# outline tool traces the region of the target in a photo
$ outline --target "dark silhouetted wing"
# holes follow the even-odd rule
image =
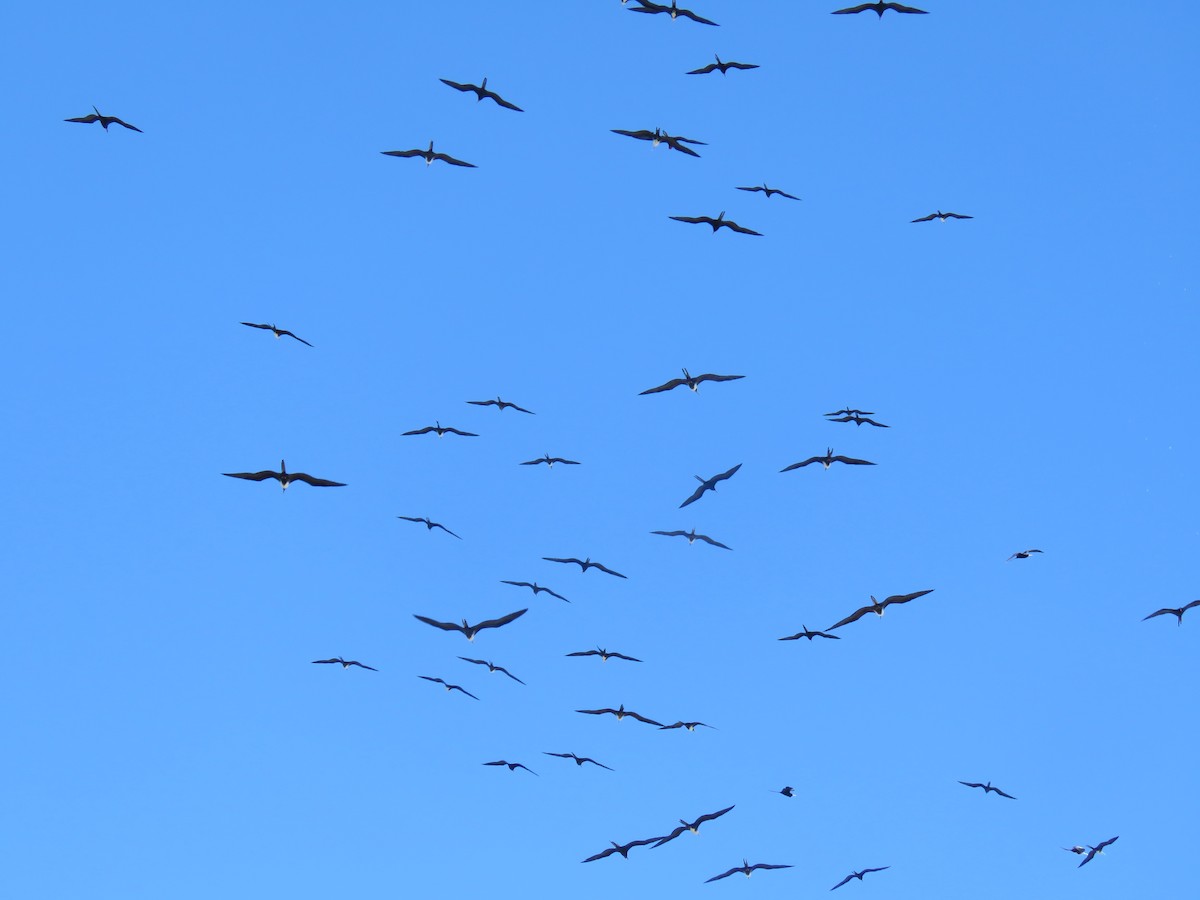
[[[691,224],[705,224],[712,225],[716,222],[712,218],[705,216],[695,217],[681,216],[670,216],[670,218],[674,220]],[[681,381],[678,383],[686,383]]]
[[[396,157],[406,158],[419,156],[424,157],[428,151],[418,149],[405,150],[381,151],[381,154]]]
[[[433,528],[434,527],[439,528],[449,534],[461,540],[461,537],[449,529],[439,523],[431,523],[430,527]]]
[[[551,458],[551,462],[567,465],[578,465],[581,464],[577,461],[561,458],[555,457]]]
[[[839,462],[850,465],[876,465],[875,463],[863,460],[841,456],[833,456],[830,462]]]
[[[593,759],[586,757],[576,758],[576,760],[579,764],[586,763],[590,763],[604,769],[611,771],[615,771],[610,767],[599,763]]]
[[[772,189],[772,190],[768,196],[769,199],[770,194],[776,194],[784,197],[790,199],[801,201],[802,198],[800,198],[784,191],[776,189]]]
[[[485,620],[472,627],[477,631],[486,628],[496,628],[508,624],[526,613],[529,609],[525,608],[506,615],[500,618],[491,620]]]
[[[640,392],[639,395],[645,395],[672,390],[677,387],[687,383],[685,379],[675,378],[662,385]],[[680,217],[671,217],[675,219]]]
[[[602,708],[604,709],[590,710],[574,710],[578,713],[595,715],[610,714],[616,715],[619,710],[608,708]]]
[[[619,653],[613,652],[606,654],[611,658],[617,658],[629,661],[638,662],[642,662],[642,660],[635,658]]]
[[[742,226],[731,220],[726,219],[721,223],[726,227],[733,231],[740,233],[757,236],[762,236],[762,234],[758,232]]]
[[[669,148],[697,158],[699,158],[699,154],[692,150],[683,143],[686,139],[682,139],[669,136],[663,136],[662,141],[666,143]],[[686,141],[689,143],[702,144],[702,142],[694,141]]]
[[[67,122],[89,124],[95,123],[102,118],[96,114],[90,114],[83,117],[68,118],[63,120]]]
[[[659,841],[653,845],[652,849],[660,846],[674,839],[683,833],[683,832],[688,830],[687,826],[681,825],[674,829],[670,834],[659,839]]]
[[[931,221],[938,218],[937,214],[930,214],[927,216],[912,220],[911,219],[911,223],[915,223],[926,222]]]
[[[341,663],[344,661],[336,657],[331,659],[318,660],[310,661],[314,664],[324,664]]]
[[[951,213],[943,213],[943,218],[968,219],[972,219],[974,216]]]
[[[478,167],[473,164],[455,158],[447,154],[438,152],[433,154],[433,160],[440,160],[452,165],[462,167]]]
[[[678,15],[688,18],[698,23],[712,26],[716,26],[719,24],[701,17],[689,10],[680,8],[677,11]]]
[[[427,426],[420,429],[404,432],[402,436],[420,435],[435,431],[436,431],[436,428],[432,426]]]
[[[590,650],[588,651],[579,651],[566,654],[564,656],[571,657],[603,656],[598,650]]]
[[[288,477],[292,481],[300,481],[310,485],[318,487],[331,486],[347,486],[343,483],[339,483],[334,481],[312,477],[306,473],[289,473]]]
[[[876,608],[872,605],[860,608],[828,629],[832,630],[854,622],[869,613],[875,612]]]
[[[756,69],[760,66],[756,64],[748,64],[737,62],[726,62],[724,64],[725,68],[732,68],[742,70]]]
[[[446,432],[451,433],[462,436],[479,436],[479,434],[462,431],[455,428],[444,428],[443,431]]]
[[[740,468],[742,464],[738,464],[725,472],[713,477],[710,481],[714,484],[732,477]]]
[[[465,627],[459,624],[442,622],[420,615],[414,614],[414,617],[420,621],[437,628],[447,631],[457,631],[465,633]]]
[[[780,470],[781,473],[807,466],[814,463],[823,462],[826,457],[813,457],[806,460],[792,464]]]
[[[685,74],[696,75],[708,74],[719,68],[718,64],[713,63],[698,69],[689,71]]]
[[[276,478],[282,473],[278,473],[268,470],[265,470],[253,473],[221,473],[228,477],[232,477],[259,482],[271,478]]]
[[[494,92],[485,89],[483,94],[493,100],[497,105],[514,111],[523,112],[523,109],[504,99],[499,95]]]
[[[441,82],[461,92],[476,91],[476,85],[461,84],[442,78],[438,78]]]
[[[708,373],[693,377],[693,381],[697,383],[708,381],[717,382],[722,382],[741,379],[745,377],[741,375],[723,375]]]
[[[752,871],[760,869],[765,870],[788,868],[793,867],[791,864],[756,864],[749,867]]]
[[[822,414],[826,416],[838,416],[843,415],[852,416],[856,415],[867,416],[874,415],[874,412],[851,409],[844,409],[834,412]]]
[[[278,333],[280,335],[285,335],[291,337],[296,340],[308,346],[312,347],[312,344],[300,338],[293,333],[287,330],[279,330]]]
[[[134,126],[116,117],[101,117],[102,125],[106,120],[109,124],[116,123],[130,130],[133,130],[140,133],[143,133],[141,129]]]
[[[560,563],[571,563],[579,565],[583,568],[584,561],[574,558],[553,558],[543,557],[544,560]]]
[[[733,874],[744,871],[742,867],[735,867],[725,872],[705,880],[705,883],[713,882],[728,877]]]
[[[656,721],[645,717],[639,714],[626,710],[623,715],[625,715],[647,724],[661,727],[662,723]]]
[[[655,531],[649,532],[652,534],[667,536],[681,536],[688,537],[690,532],[678,531]]]
[[[631,131],[618,129],[610,129],[613,133],[641,140],[653,141],[656,137],[661,138],[661,134],[656,135],[654,132],[644,129],[635,131]]]
[[[448,690],[457,690],[461,692],[474,699],[478,700],[479,698],[475,695],[466,690],[458,685],[451,684],[447,684]]]
[[[1003,797],[1010,799],[1018,799],[1013,796],[997,788],[993,787],[992,791]]]
[[[240,324],[258,329],[273,330],[272,325],[263,324],[259,324],[247,322],[241,322]]]
[[[682,508],[687,506],[699,499],[705,492],[711,489],[709,484],[703,482],[694,492],[691,496],[682,503],[679,508]]]
[[[628,577],[599,563],[592,563],[590,567],[596,568],[603,572],[621,578],[626,579]]]
[[[764,192],[765,194],[766,189],[761,186],[755,186],[751,187],[737,187],[736,189],[749,192]]]
[[[881,606],[885,608],[890,605],[905,603],[933,592],[934,589],[929,589],[916,592],[910,594],[889,596],[882,601]]]
[[[716,819],[732,810],[735,806],[731,805],[731,806],[710,814],[706,814],[699,817],[692,824],[692,828],[697,827],[704,822]]]
[[[985,786],[980,783],[970,783],[959,781],[960,784],[967,786],[971,788],[982,788]]]

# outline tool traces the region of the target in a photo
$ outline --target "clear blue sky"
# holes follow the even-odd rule
[[[1194,3],[926,1],[930,16],[829,16],[837,1],[691,0],[718,28],[631,13],[615,0],[462,3],[14,4],[5,25],[4,405],[3,632],[6,636],[0,894],[41,898],[484,897],[818,896],[855,868],[892,866],[842,891],[880,898],[1181,898],[1194,891],[1200,781],[1194,770],[1200,617],[1140,619],[1197,598],[1197,137]],[[779,643],[802,626],[826,628],[874,596],[934,589],[934,594],[839,629],[842,641]],[[581,865],[584,857],[733,804],[732,813],[668,845]],[[528,606],[525,617],[472,643],[412,618],[477,621]],[[337,490],[237,481],[220,473],[274,468],[348,482]],[[621,704],[663,722],[698,718],[718,730],[668,731],[573,711]],[[698,160],[610,133],[654,127],[707,142]],[[642,398],[685,367],[746,378]],[[778,471],[828,448],[879,465]],[[478,169],[380,156],[430,142]],[[821,414],[847,405],[872,410],[891,430],[826,423]],[[628,575],[628,581],[541,561],[543,556],[590,556]],[[485,77],[521,114],[444,87]],[[763,238],[670,221],[722,211]],[[745,858],[795,868],[702,884]],[[714,55],[761,65],[752,71],[686,77]],[[680,511],[696,482],[741,462],[740,473]],[[96,107],[145,131],[64,124]],[[1121,839],[1084,869],[1059,847]],[[695,527],[734,551],[648,534]],[[400,436],[437,420],[481,437]],[[570,605],[499,583],[534,579],[568,596]],[[564,658],[598,644],[645,662]],[[576,767],[543,751],[590,755],[617,771]],[[518,467],[545,452],[582,461],[579,467]],[[538,415],[466,405],[499,394]],[[277,322],[313,348],[237,324]],[[527,686],[458,660],[495,659]],[[957,781],[993,781],[1018,801],[966,789]],[[479,765],[498,758],[527,763],[540,777]],[[396,519],[430,515],[464,540]],[[804,201],[735,191],[764,181]],[[481,698],[450,694],[416,676],[444,677]],[[939,208],[974,220],[909,224]],[[309,664],[339,654],[380,671]]]

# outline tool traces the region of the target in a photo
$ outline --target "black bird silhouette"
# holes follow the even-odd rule
[[[1074,853],[1078,855],[1087,854],[1087,848],[1077,845],[1071,848],[1061,848],[1066,851]]]
[[[90,114],[82,117],[70,118],[63,120],[69,122],[87,124],[99,122],[102,126],[106,133],[110,124],[118,124],[126,128],[140,133],[144,133],[141,129],[126,122],[117,117],[111,116],[105,116],[99,113],[97,108],[93,106],[94,114]]]
[[[478,434],[463,431],[453,428],[440,426],[440,421],[435,421],[435,426],[428,426],[415,430],[404,432],[402,436],[420,435],[432,432],[436,432],[440,439],[446,433],[450,433],[462,436],[478,436]]]
[[[707,491],[715,491],[717,483],[729,478],[739,470],[742,464],[739,463],[732,468],[723,473],[713,476],[707,480],[699,476],[694,476],[695,479],[700,482],[700,485],[691,496],[682,503],[679,508],[685,507],[696,501]]]
[[[715,55],[716,63],[707,65],[698,69],[689,71],[685,74],[694,75],[708,74],[715,70],[719,70],[724,76],[729,68],[744,70],[754,69],[760,67],[757,65],[738,62],[725,62],[721,61],[719,55]]]
[[[834,462],[852,465],[876,465],[875,463],[859,459],[833,455],[832,448],[827,448],[827,453],[824,457],[819,456],[795,463],[781,469],[781,473],[804,467],[814,463],[821,463],[827,471]]]
[[[574,760],[577,766],[581,766],[585,763],[592,763],[592,764],[610,771],[616,771],[611,768],[598,762],[593,759],[586,757],[580,757],[573,753],[558,753],[542,751],[546,755],[550,755],[556,757],[570,759]]]
[[[486,666],[490,672],[500,672],[505,675],[521,684],[525,683],[503,667],[496,665],[489,660],[483,660],[461,657],[460,655],[459,659],[475,664]]]
[[[455,158],[445,153],[433,151],[433,143],[431,139],[428,150],[413,149],[405,150],[381,151],[382,155],[405,158],[418,157],[425,159],[427,166],[437,159],[455,166],[476,168],[475,165]]]
[[[696,540],[700,540],[717,547],[729,550],[732,550],[726,545],[717,541],[706,535],[698,534],[694,528],[689,532],[679,531],[653,531],[649,533],[653,534],[667,536],[681,536],[687,538],[689,545],[693,545]]]
[[[653,720],[631,711],[626,711],[622,703],[618,709],[606,708],[591,710],[574,710],[578,713],[594,715],[613,714],[619,722],[623,717],[630,717],[641,722],[652,725],[661,727],[662,723]],[[652,840],[658,840],[657,837]]]
[[[789,786],[785,786],[784,788],[778,791],[773,791],[781,794],[786,797],[790,798],[794,796],[794,791],[793,787]]]
[[[831,418],[826,417],[826,421],[843,423],[846,422],[854,422],[858,427],[865,423],[876,427],[889,428],[890,426],[877,422],[869,418],[856,414],[852,414],[841,417]]]
[[[1013,554],[1005,561],[1010,561],[1013,559],[1026,559],[1030,557],[1030,555],[1036,553],[1042,555],[1043,551],[1039,549],[1028,549],[1030,550],[1020,551]]]
[[[351,666],[356,666],[373,671],[379,671],[373,667],[368,666],[356,660],[345,660],[340,657],[328,659],[311,661],[314,664],[332,664],[337,663],[341,664],[344,670]]]
[[[622,578],[628,578],[625,575],[610,569],[599,563],[591,562],[589,557],[582,561],[576,558],[555,558],[543,557],[544,560],[560,563],[577,564],[581,566],[581,572],[585,572],[590,568],[596,568],[601,571],[614,576]]]
[[[512,402],[504,401],[498,396],[495,400],[475,401],[465,401],[471,405],[490,406],[497,406],[501,412],[506,408],[513,408],[520,412],[531,414],[536,414],[529,410],[523,408]]]
[[[633,131],[618,129],[610,129],[613,133],[641,140],[651,141],[652,147],[656,147],[661,143],[666,144],[669,148],[683,153],[687,155],[699,158],[699,154],[684,145],[688,144],[706,146],[705,142],[678,136],[672,136],[657,127],[654,131],[642,130]]]
[[[778,638],[781,641],[791,641],[806,638],[810,642],[817,637],[832,639],[840,639],[840,637],[819,631],[809,631],[806,627],[802,625],[802,631],[790,636]]]
[[[993,786],[989,782],[985,784],[975,783],[971,783],[959,781],[960,784],[973,788],[981,788],[985,791],[985,795],[989,792],[994,792],[1003,797],[1010,799],[1016,799],[1016,798]]]
[[[927,12],[916,8],[905,6],[895,2],[884,2],[877,0],[877,2],[866,3],[853,7],[835,11],[831,14],[857,14],[868,10],[875,11],[881,19],[886,10],[892,10],[898,13],[915,14],[928,14]]]
[[[735,873],[740,872],[749,877],[753,871],[761,869],[765,870],[787,868],[792,867],[789,863],[788,865],[780,864],[760,864],[749,865],[746,859],[743,859],[743,865],[739,867],[735,867],[725,872],[707,879],[705,883],[713,882],[727,877]]]
[[[853,416],[857,415],[866,416],[870,416],[876,414],[873,412],[847,408],[838,411],[822,414],[828,417],[846,415]]]
[[[725,220],[723,210],[716,219],[708,216],[691,217],[687,216],[669,216],[673,220],[691,224],[709,224],[712,228],[714,234],[722,227],[728,228],[732,231],[755,236],[763,236],[758,232],[741,226],[732,220]]]
[[[769,188],[765,183],[763,185],[750,187],[737,187],[738,190],[750,192],[763,192],[768,200],[772,195],[777,194],[798,201],[802,199],[778,189]]]
[[[681,16],[688,18],[698,23],[717,27],[718,23],[701,17],[687,9],[677,7],[677,0],[673,0],[669,7],[645,0],[636,0],[643,5],[637,8],[627,7],[632,12],[652,14],[668,13],[673,21]]]
[[[872,612],[882,617],[887,606],[894,604],[902,604],[930,593],[935,589],[929,589],[903,595],[893,595],[886,598],[881,602],[877,601],[875,597],[871,596],[872,604],[861,608],[829,628],[831,630],[856,621],[865,615]]]
[[[333,486],[345,486],[345,484],[314,477],[303,472],[287,473],[285,461],[281,460],[280,472],[267,470],[251,473],[221,473],[225,476],[254,481],[263,481],[270,478],[274,478],[281,483],[283,490],[287,489],[290,484],[299,481],[316,487]]]
[[[567,598],[548,588],[539,585],[535,582],[533,583],[521,581],[517,581],[501,580],[501,583],[522,587],[528,587],[532,589],[535,595],[545,592],[552,596],[565,602],[570,602]]]
[[[529,610],[522,609],[493,620],[486,620],[474,625],[469,625],[466,619],[462,619],[462,625],[442,622],[423,616],[414,614],[414,618],[431,626],[447,631],[459,631],[472,643],[479,631],[488,628],[497,628],[507,624],[518,618]]]
[[[948,218],[961,219],[972,219],[974,216],[956,214],[952,212],[943,212],[939,210],[933,214],[923,217],[911,220],[912,223],[927,222],[936,219],[943,222]]]
[[[1179,608],[1164,608],[1152,613],[1144,618],[1143,621],[1159,616],[1167,614],[1175,615],[1177,618],[1177,625],[1181,625],[1183,614],[1190,609],[1200,605],[1200,598],[1187,604]]]
[[[742,379],[743,375],[722,375],[707,373],[696,376],[691,376],[687,369],[682,368],[684,378],[674,378],[663,384],[640,392],[639,395],[646,395],[673,390],[678,387],[686,385],[693,392],[697,392],[699,384],[706,381],[721,382]]]
[[[891,867],[887,867],[869,868],[859,871],[853,872],[832,888],[829,890],[835,890],[855,878],[862,881],[864,875],[873,872],[883,871]]]
[[[706,723],[696,721],[690,722],[678,721],[670,725],[660,726],[660,730],[669,730],[683,728],[694,733],[696,728],[701,726],[716,730],[716,728]]]
[[[547,453],[544,457],[528,461],[521,462],[520,465],[534,465],[545,464],[551,469],[555,463],[560,463],[566,465],[579,465],[580,462],[558,457],[552,457]]]
[[[615,842],[610,842],[612,847],[581,861],[585,863],[605,858],[615,853],[620,854],[623,858],[627,859],[629,850],[635,847],[650,844],[659,840],[658,836],[650,839],[637,840],[621,845]]]
[[[1118,840],[1119,836],[1106,840],[1095,846],[1091,846],[1084,859],[1080,862],[1078,867],[1081,867],[1089,862],[1098,854],[1102,854],[1105,847],[1106,847]]]
[[[397,518],[413,522],[424,523],[429,531],[436,527],[461,540],[461,537],[455,533],[439,523],[434,522],[427,517],[420,517],[397,516]]]
[[[498,760],[481,764],[487,766],[507,766],[511,772],[518,768],[523,769],[535,775],[539,774],[520,763],[514,763],[503,760]]]
[[[690,823],[682,819],[677,820],[682,823],[669,834],[661,838],[652,848],[656,848],[676,838],[686,831],[697,834],[700,825],[705,822],[716,819],[732,810],[735,806],[731,806],[710,814],[706,814],[699,817],[694,821]]]
[[[480,101],[486,97],[492,99],[496,104],[505,108],[520,112],[525,111],[487,88],[487,78],[485,77],[479,86],[454,82],[443,78],[438,78],[441,82],[461,92],[474,92],[477,96],[477,101]]]
[[[283,336],[288,336],[308,346],[312,347],[313,345],[305,340],[300,338],[290,331],[285,329],[279,329],[273,324],[259,324],[248,322],[241,322],[240,324],[258,329],[271,330],[277,339]]]
[[[597,656],[601,657],[602,662],[607,662],[607,658],[617,658],[629,661],[638,662],[642,662],[642,660],[619,653],[615,652],[609,652],[605,649],[601,648],[595,650],[581,651],[564,654],[568,657],[578,657]]]
[[[474,699],[480,699],[459,685],[449,683],[440,678],[428,676],[418,676],[419,678],[444,685],[447,692],[457,690]]]

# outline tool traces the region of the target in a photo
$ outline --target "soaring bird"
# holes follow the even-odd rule
[[[660,730],[669,730],[683,728],[690,732],[695,732],[697,727],[704,727],[717,730],[714,726],[709,725],[706,723],[696,721],[690,722],[678,721],[670,725],[660,726]]]
[[[685,507],[696,501],[707,491],[715,491],[718,483],[731,477],[740,469],[741,465],[740,463],[725,472],[715,475],[708,479],[705,479],[697,475],[693,477],[701,484],[693,494],[681,504],[679,508]]]
[[[503,667],[495,665],[492,661],[461,657],[460,655],[459,659],[472,663],[486,666],[490,672],[500,672],[505,675],[521,684],[525,683]]]
[[[580,462],[558,457],[552,457],[547,453],[544,457],[528,461],[521,462],[520,465],[534,465],[545,464],[551,469],[555,463],[567,465],[579,465]]]
[[[260,482],[272,477],[280,482],[284,491],[292,482],[302,482],[316,487],[335,486],[346,486],[342,483],[316,478],[303,472],[287,473],[285,462],[281,460],[280,472],[267,470],[251,473],[221,473],[225,476]]]
[[[405,158],[416,157],[424,158],[428,167],[434,160],[440,160],[455,166],[476,168],[475,165],[455,158],[444,153],[433,151],[433,143],[431,139],[428,150],[413,149],[405,150],[381,151],[382,155]]]
[[[802,199],[778,189],[769,188],[764,181],[762,186],[744,187],[737,187],[738,190],[750,192],[762,192],[767,199],[776,194],[798,201]]]
[[[823,456],[816,456],[790,465],[780,470],[781,473],[804,467],[814,463],[821,463],[827,471],[834,461],[849,465],[876,465],[875,463],[859,459],[833,455],[832,448],[827,448],[827,454]]]
[[[802,625],[802,631],[792,635],[779,638],[780,641],[791,641],[805,638],[810,642],[817,637],[832,639],[840,639],[840,637],[819,631],[809,631],[806,627]]]
[[[892,10],[898,13],[915,14],[928,14],[927,12],[916,8],[905,6],[895,2],[884,2],[877,0],[877,2],[871,2],[835,11],[831,14],[855,14],[870,10],[875,11],[881,19],[886,10]]]
[[[870,416],[876,413],[869,411],[864,411],[856,409],[845,408],[840,410],[823,414],[825,416],[829,417],[846,415],[853,416]]]
[[[539,585],[535,582],[531,583],[522,581],[517,581],[501,580],[501,583],[522,587],[529,587],[535,595],[545,592],[552,596],[565,602],[570,602],[567,598],[548,588]]]
[[[373,667],[368,666],[356,660],[345,660],[340,657],[328,659],[318,660],[311,661],[314,664],[329,664],[340,663],[344,670],[351,666],[357,666],[372,671],[379,671]]]
[[[794,797],[794,788],[790,786],[785,786],[784,788],[778,791],[773,791],[781,794],[786,797],[790,798]]]
[[[613,842],[611,848],[605,850],[586,859],[582,860],[583,863],[594,861],[605,858],[615,853],[620,854],[623,858],[627,859],[629,850],[635,847],[654,843],[660,839],[659,837],[632,841],[623,845]]]
[[[402,436],[420,435],[432,432],[436,432],[440,439],[446,433],[450,433],[462,436],[478,436],[478,434],[463,431],[450,427],[444,427],[440,426],[440,421],[435,421],[435,426],[428,426],[415,430],[404,432]]]
[[[279,329],[273,324],[259,324],[248,322],[241,322],[240,324],[258,329],[271,330],[277,339],[283,336],[288,336],[308,346],[312,347],[313,345],[305,340],[300,338],[290,331],[285,329]]]
[[[929,589],[903,595],[893,595],[886,598],[880,603],[872,594],[871,598],[872,604],[859,609],[829,628],[829,631],[856,621],[865,615],[872,612],[882,617],[887,606],[894,604],[902,604],[930,593],[935,589]]]
[[[705,822],[716,819],[732,810],[734,806],[732,805],[714,813],[702,815],[690,823],[682,819],[677,820],[682,823],[669,834],[661,838],[652,848],[656,848],[676,838],[686,831],[697,834],[700,825]]]
[[[469,625],[466,619],[462,619],[462,625],[442,622],[423,616],[414,614],[414,618],[431,626],[447,631],[459,631],[472,643],[479,631],[488,628],[498,628],[511,622],[526,613],[528,609],[523,609],[492,620],[486,620],[474,625]]]
[[[729,68],[745,70],[758,68],[760,66],[753,64],[747,64],[739,62],[725,62],[721,61],[719,56],[715,55],[716,62],[686,73],[690,75],[697,75],[708,74],[715,70],[719,70],[724,76]]]
[[[698,23],[717,27],[717,23],[701,17],[687,9],[677,7],[677,0],[672,0],[670,7],[645,0],[636,0],[643,5],[639,7],[627,7],[634,12],[651,14],[668,13],[673,21],[681,16],[688,18]]]
[[[989,782],[985,784],[975,783],[971,783],[959,781],[960,784],[973,788],[982,788],[986,794],[989,792],[994,792],[1003,797],[1010,799],[1016,799],[1016,798],[993,786]]]
[[[447,692],[457,690],[474,699],[479,699],[478,697],[458,685],[449,683],[440,678],[428,676],[418,676],[419,678],[444,685]]]
[[[558,753],[542,751],[546,755],[550,755],[556,757],[570,759],[574,760],[577,766],[581,766],[585,763],[592,763],[592,764],[610,771],[615,771],[612,768],[597,762],[597,761],[588,757],[580,757],[573,753]]]
[[[927,216],[911,220],[912,223],[928,222],[937,219],[942,222],[946,221],[948,218],[961,219],[972,219],[973,216],[959,214],[951,212],[942,212],[940,210]]]
[[[539,774],[520,763],[514,763],[503,760],[498,760],[481,764],[487,766],[507,766],[511,772],[518,768],[523,769],[535,775]]]
[[[495,400],[475,401],[465,401],[471,405],[490,406],[497,406],[501,412],[506,408],[513,408],[520,412],[530,414],[536,414],[529,410],[523,408],[512,402],[504,401],[498,396]]]
[[[889,866],[876,868],[869,868],[859,871],[853,872],[832,888],[829,890],[835,890],[849,882],[852,879],[856,878],[862,882],[863,875],[874,872],[883,871],[891,867]]]
[[[876,427],[889,428],[889,426],[875,421],[870,418],[855,414],[840,417],[826,418],[826,421],[843,423],[848,422],[854,422],[858,427],[865,423]]]
[[[1106,840],[1095,846],[1091,846],[1084,859],[1080,862],[1078,867],[1081,867],[1091,861],[1097,855],[1103,853],[1104,848],[1118,840],[1119,836]]]
[[[691,376],[687,369],[682,368],[684,378],[674,378],[663,384],[640,392],[639,395],[646,395],[673,390],[678,387],[686,385],[693,392],[697,392],[699,384],[707,381],[722,382],[740,379],[746,377],[741,375],[722,375],[707,373],[696,376]]]
[[[601,648],[597,648],[596,650],[580,651],[564,654],[568,657],[576,657],[599,656],[603,662],[607,662],[607,658],[616,658],[636,662],[642,662],[642,660],[619,653],[615,652],[609,652],[605,649]]]
[[[793,867],[789,864],[760,864],[749,865],[746,859],[743,859],[743,866],[732,868],[725,872],[707,879],[705,883],[716,881],[727,877],[735,873],[740,872],[749,877],[753,871],[760,869],[767,870]]]
[[[758,232],[741,226],[732,220],[725,220],[723,210],[715,220],[709,216],[690,217],[686,216],[669,216],[673,220],[693,224],[709,224],[712,228],[714,234],[723,226],[735,232],[757,236],[763,236]]]
[[[623,703],[618,709],[606,708],[591,710],[574,710],[579,713],[594,715],[613,714],[619,722],[623,717],[630,717],[641,722],[652,725],[661,727],[662,723],[649,719],[634,712],[625,710]]]
[[[707,535],[699,534],[693,528],[690,532],[686,532],[678,530],[674,531],[653,531],[649,533],[653,534],[667,536],[680,536],[685,537],[691,546],[696,540],[700,540],[717,547],[729,550],[731,549],[726,545],[713,539]]]
[[[461,539],[461,537],[455,533],[439,523],[434,522],[427,517],[420,517],[397,516],[397,518],[413,522],[424,523],[429,531],[436,527],[457,538]]]
[[[1183,615],[1187,610],[1200,605],[1200,598],[1187,604],[1179,608],[1164,608],[1152,613],[1144,618],[1143,621],[1159,616],[1167,614],[1175,615],[1177,618],[1177,625],[1181,625]]]
[[[585,572],[590,568],[596,568],[601,571],[623,579],[628,577],[599,563],[591,562],[589,557],[582,561],[576,558],[555,558],[543,557],[544,560],[560,563],[577,564],[581,566],[581,572]]]
[[[1078,855],[1082,855],[1088,852],[1087,848],[1082,846],[1077,845],[1071,848],[1060,848],[1068,852],[1071,852]]]
[[[438,78],[441,82],[461,92],[474,92],[477,96],[477,101],[480,101],[486,97],[491,99],[499,106],[519,112],[524,112],[521,108],[504,99],[493,91],[487,89],[487,78],[484,77],[481,85],[465,84],[458,83],[442,78]]]
[[[657,147],[661,143],[666,144],[669,148],[697,158],[699,154],[684,144],[706,146],[705,142],[678,136],[672,136],[659,128],[652,131],[643,129],[635,131],[616,129],[610,129],[614,133],[636,139],[651,141],[652,147]]]
[[[1036,553],[1042,555],[1043,551],[1039,549],[1028,549],[1030,550],[1019,551],[1011,555],[1006,561],[1010,561],[1014,559],[1026,559],[1030,557],[1030,555]]]
[[[82,117],[70,118],[63,120],[69,122],[87,124],[99,122],[102,126],[106,133],[110,124],[118,124],[126,128],[140,133],[144,133],[141,129],[126,122],[117,117],[111,116],[105,116],[99,113],[97,108],[93,106],[94,114],[90,114]]]

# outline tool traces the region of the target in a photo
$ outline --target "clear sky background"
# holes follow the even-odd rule
[[[1200,616],[1141,618],[1200,597],[1198,497],[1195,4],[926,0],[930,16],[830,16],[836,1],[693,0],[720,28],[632,13],[615,0],[478,3],[13,4],[4,17],[4,407],[4,651],[0,894],[44,898],[679,896],[684,892],[818,897],[855,868],[892,866],[841,891],[880,898],[1180,898],[1194,891],[1200,781],[1195,773]],[[802,627],[825,628],[875,597],[933,588],[934,594],[839,629],[842,641],[778,642]],[[580,865],[584,857],[733,804],[733,812],[667,845]],[[477,621],[528,607],[525,617],[472,643],[412,618]],[[276,468],[347,482],[337,490],[237,481],[220,473]],[[610,133],[654,127],[707,142],[697,159]],[[695,734],[573,712],[622,704],[654,719],[710,722]],[[685,367],[745,379],[641,397]],[[480,81],[527,110],[519,114],[450,90],[437,80]],[[478,169],[380,156],[430,142]],[[879,465],[778,471],[829,448]],[[847,405],[872,410],[891,430],[826,423],[821,414]],[[722,211],[763,238],[670,221]],[[745,858],[795,868],[702,884]],[[738,475],[683,511],[695,481],[740,464]],[[64,124],[96,106],[145,130]],[[543,556],[592,556],[629,579],[542,561]],[[1060,847],[1121,839],[1086,868]],[[687,77],[717,54],[761,69]],[[648,533],[697,527],[733,552]],[[400,436],[437,420],[480,437]],[[535,579],[570,598],[568,604],[499,582]],[[599,645],[645,662],[564,658]],[[587,754],[615,769],[578,768],[543,751]],[[518,467],[546,452],[582,461],[579,467]],[[499,394],[537,416],[466,405]],[[314,348],[241,326],[277,322]],[[1017,801],[965,789],[957,781],[993,781]],[[765,181],[804,201],[735,191]],[[444,677],[481,698],[450,694],[416,676]],[[458,658],[495,659],[526,686]],[[430,515],[464,539],[396,519]],[[909,224],[939,208],[974,220]],[[339,654],[380,671],[309,664]],[[481,766],[497,758],[523,762],[540,775]]]

